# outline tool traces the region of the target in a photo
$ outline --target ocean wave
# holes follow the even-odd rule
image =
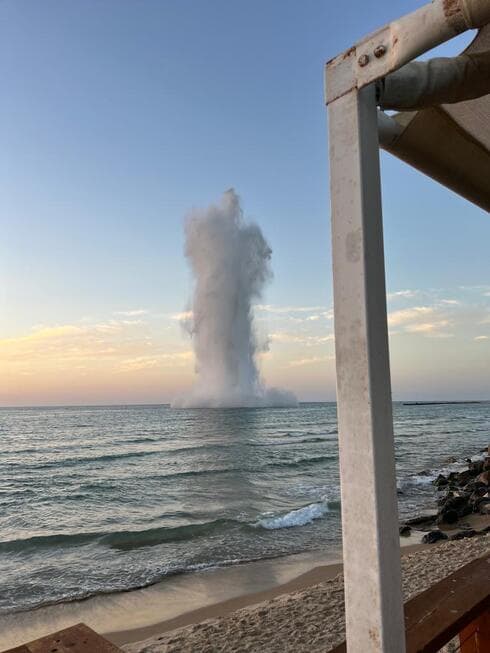
[[[39,535],[28,538],[0,542],[0,553],[15,553],[42,548],[49,548],[79,546],[94,543],[118,550],[125,551],[150,546],[155,546],[166,543],[190,540],[235,528],[246,528],[251,526],[238,520],[221,518],[207,522],[171,527],[160,527],[136,531],[94,532],[87,532],[60,534]]]
[[[69,458],[61,458],[46,462],[38,461],[30,463],[17,462],[7,463],[10,468],[15,467],[38,470],[41,469],[48,469],[74,467],[88,463],[102,463],[116,461],[120,459],[137,458],[159,454],[160,450],[146,451],[126,452]]]
[[[256,526],[269,530],[288,528],[303,526],[315,520],[320,519],[326,515],[330,511],[328,504],[324,502],[310,504],[298,509],[293,510],[281,515],[261,518],[256,524]]]
[[[332,460],[337,460],[337,456],[327,455],[322,455],[316,456],[302,458],[298,458],[291,461],[285,461],[273,463],[269,463],[266,467],[273,468],[296,468],[327,461]]]
[[[273,441],[269,442],[253,443],[248,443],[248,446],[253,447],[266,447],[273,448],[279,446],[286,446],[315,443],[326,442],[330,441],[332,439],[325,436],[317,436],[315,437],[296,438],[292,437],[288,440]]]
[[[100,543],[107,545],[111,548],[125,551],[148,546],[155,546],[166,543],[173,542],[186,541],[228,530],[234,527],[245,527],[246,529],[247,524],[231,519],[224,519],[224,518],[207,522],[171,527],[163,527],[139,531],[125,531],[108,534],[100,539]]]
[[[15,553],[30,552],[45,548],[52,549],[74,547],[94,544],[121,551],[126,551],[176,542],[189,541],[208,536],[226,533],[234,529],[251,532],[258,527],[270,530],[302,526],[322,517],[332,510],[339,509],[339,502],[330,502],[324,501],[307,505],[284,514],[265,516],[254,523],[249,523],[240,519],[222,518],[196,523],[185,524],[178,526],[165,526],[132,531],[61,533],[57,534],[38,535],[22,539],[9,540],[0,542],[0,553]]]

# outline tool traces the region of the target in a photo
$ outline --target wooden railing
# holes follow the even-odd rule
[[[459,653],[490,653],[490,554],[468,564],[410,600],[405,605],[406,653],[439,653],[450,641],[452,650]],[[345,642],[335,648],[329,653],[347,653]]]
[[[84,624],[78,624],[71,627],[3,652],[6,653],[122,653],[122,650],[96,633]]]

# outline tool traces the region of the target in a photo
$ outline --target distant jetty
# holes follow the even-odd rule
[[[429,401],[403,402],[403,405],[408,406],[413,406],[434,405],[443,405],[466,404],[478,404],[482,403],[481,401],[471,400],[466,401]]]

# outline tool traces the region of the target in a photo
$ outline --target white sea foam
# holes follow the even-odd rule
[[[187,218],[185,229],[186,240],[185,251],[195,278],[195,286],[191,308],[183,325],[191,336],[195,352],[197,380],[189,394],[174,401],[175,407],[240,407],[273,406],[281,407],[298,405],[293,393],[278,389],[264,387],[257,368],[256,355],[264,346],[259,346],[253,324],[253,301],[260,300],[265,285],[272,276],[270,265],[271,250],[258,225],[244,220],[239,199],[234,190],[228,190],[223,196],[220,203],[203,211],[195,210]]]
[[[314,503],[278,516],[270,517],[266,517],[258,521],[256,525],[268,530],[272,530],[286,528],[290,528],[305,525],[317,519],[324,517],[329,511],[327,503]]]

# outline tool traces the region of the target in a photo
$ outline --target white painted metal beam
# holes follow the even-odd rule
[[[354,88],[359,89],[386,75],[440,44],[469,29],[482,27],[490,22],[490,0],[434,0],[419,9],[392,22],[356,43],[353,47],[331,60],[327,65],[330,69],[338,69],[326,90],[327,104]]]
[[[378,124],[374,84],[360,90],[354,89],[329,104],[329,124],[334,302],[341,487],[347,647],[348,653],[405,653],[405,640],[401,583],[400,558],[387,323],[379,162]]]

